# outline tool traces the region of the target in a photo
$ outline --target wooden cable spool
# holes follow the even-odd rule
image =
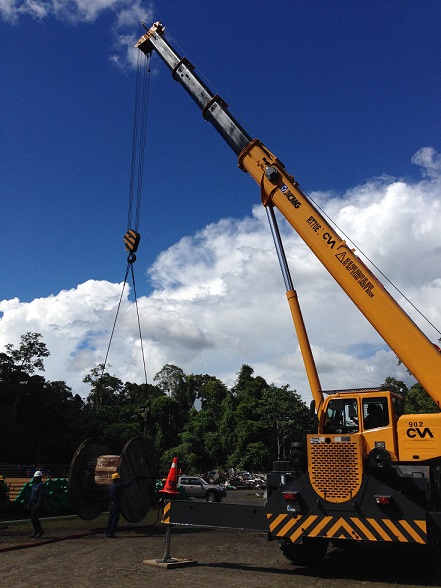
[[[136,478],[132,484],[122,490],[121,499],[121,514],[126,521],[134,523],[142,520],[147,514],[150,509],[156,507],[157,500],[155,495],[156,477],[152,455],[147,442],[142,437],[136,437],[129,440],[123,448],[121,455],[109,455],[108,447],[91,439],[87,439],[78,447],[71,462],[68,487],[70,498],[78,516],[85,520],[92,520],[108,510],[108,490],[112,481],[111,477],[114,472],[120,473],[122,484]]]

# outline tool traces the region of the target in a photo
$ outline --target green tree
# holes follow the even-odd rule
[[[70,387],[63,381],[49,382],[40,377],[34,376],[27,386],[30,390],[26,398],[26,402],[22,402],[18,417],[21,427],[21,435],[26,455],[22,455],[27,461],[39,463],[69,463],[75,450],[84,439],[85,430],[82,425],[82,414],[83,402],[78,395],[73,395]]]
[[[247,398],[251,398],[258,401],[261,397],[263,391],[268,385],[264,378],[257,376],[253,377],[254,370],[251,366],[244,364],[238,374],[234,385],[231,392],[241,401]]]
[[[84,377],[83,382],[90,384],[91,390],[86,400],[84,414],[89,424],[91,435],[98,438],[103,442],[107,444],[112,452],[118,453],[129,439],[142,433],[142,429],[139,422],[132,418],[134,413],[134,408],[126,394],[127,389],[119,378],[103,371],[103,365],[98,365],[90,370],[89,374]]]
[[[410,389],[406,395],[404,406],[404,410],[405,414],[423,414],[436,413],[440,412],[438,405],[432,400],[422,386],[418,383],[415,383]]]
[[[222,462],[225,467],[238,467],[234,460],[234,451],[236,439],[236,427],[238,422],[238,418],[236,410],[236,400],[231,391],[229,391],[225,398],[221,401],[220,412],[220,416],[218,422],[218,429],[219,439],[222,444],[223,459]]]
[[[379,387],[383,390],[388,390],[394,393],[402,395],[404,399],[408,392],[408,388],[405,383],[396,379],[392,377],[387,377],[384,383]]]
[[[269,423],[273,433],[273,447],[279,460],[287,456],[289,452],[291,441],[303,439],[308,431],[309,419],[309,411],[306,405],[302,400],[299,394],[290,390],[288,385],[277,387],[272,384],[263,391],[259,412],[263,420]]]
[[[154,423],[152,419],[151,408],[153,400],[165,394],[156,386],[149,384],[137,384],[126,382],[124,386],[124,395],[132,410],[131,420],[137,423],[144,436],[152,441],[154,438],[155,432]]]
[[[214,419],[220,418],[221,412],[222,401],[228,396],[228,388],[221,381],[216,378],[211,377],[211,378],[205,381],[199,389],[198,398],[201,403],[201,410],[211,413]]]
[[[184,416],[190,411],[194,404],[197,392],[194,385],[194,381],[190,376],[188,378],[181,368],[171,364],[166,364],[154,377],[154,381],[157,382],[157,386],[167,395],[176,400],[180,406]]]
[[[29,375],[33,374],[36,370],[41,371],[45,371],[43,358],[48,357],[50,354],[44,342],[41,342],[42,334],[29,332],[21,336],[19,348],[14,350],[14,346],[11,344],[4,345],[7,350],[6,354],[11,360],[14,368],[20,372],[23,372]]]
[[[249,365],[243,364],[232,390],[232,402],[223,406],[228,409],[229,419],[229,426],[224,418],[222,424],[230,427],[230,431],[227,436],[229,451],[227,462],[228,466],[246,469],[250,468],[247,458],[247,446],[254,443],[261,442],[267,445],[270,443],[270,432],[267,424],[262,420],[260,408],[262,396],[268,385],[261,376],[253,377],[254,370]]]
[[[198,411],[194,409],[191,413],[182,433],[180,436],[181,441],[180,445],[176,448],[177,455],[180,455],[188,473],[196,473],[218,468],[223,465],[225,456],[224,447],[219,432],[218,421],[209,410],[205,409]],[[190,461],[189,456],[194,456]]]
[[[247,364],[243,364],[240,370],[237,374],[237,378],[231,392],[236,393],[246,390],[249,384],[254,380],[253,376],[254,370],[252,367]]]
[[[153,399],[151,407],[151,416],[153,424],[153,441],[156,455],[160,456],[167,450],[179,444],[179,434],[181,431],[181,408],[179,404],[175,399],[165,395]]]
[[[251,443],[246,446],[245,454],[243,459],[243,463],[246,464],[246,469],[256,472],[260,472],[264,471],[269,468],[268,464],[270,463],[272,456],[271,451],[265,443],[259,441],[257,442]]]
[[[91,369],[89,374],[82,379],[84,383],[90,384],[91,390],[87,398],[87,403],[90,404],[95,411],[99,411],[107,406],[117,405],[122,401],[123,382],[118,378],[109,374],[108,372],[103,373],[104,367],[103,363]]]
[[[78,395],[74,395],[65,382],[50,382],[32,371],[43,368],[29,350],[24,349],[26,338],[22,337],[22,356],[1,354],[0,361],[0,426],[2,433],[0,437],[0,454],[5,456],[8,462],[24,462],[69,463],[76,448],[82,440],[80,436],[84,433],[82,412],[83,402]],[[33,348],[36,354],[47,356],[44,344]],[[36,338],[30,338],[29,340],[36,342]],[[15,350],[8,346],[10,352]],[[30,373],[21,370],[27,369]]]
[[[19,346],[16,350],[12,344],[5,345],[6,353],[0,353],[0,428],[2,432],[0,439],[0,451],[2,455],[7,456],[8,461],[21,459],[29,448],[35,449],[35,442],[29,434],[35,424],[36,412],[32,409],[40,404],[44,391],[45,379],[38,375],[33,375],[36,370],[44,371],[43,358],[48,357],[49,353],[41,338],[41,334],[29,332],[21,336]]]
[[[45,344],[41,340],[42,334],[29,332],[21,336],[19,348],[16,350],[12,344],[5,345],[6,353],[0,353],[0,369],[2,388],[0,403],[5,404],[4,409],[8,413],[5,416],[13,422],[17,413],[22,398],[25,393],[25,387],[36,370],[44,371],[44,365],[43,358],[50,356]]]
[[[167,462],[169,465],[174,457],[178,457],[179,469],[188,474],[195,474],[204,471],[203,462],[204,449],[201,438],[193,431],[189,425],[189,430],[183,432],[180,436],[181,441],[177,446],[167,450],[164,454],[162,462],[162,468],[167,467]]]

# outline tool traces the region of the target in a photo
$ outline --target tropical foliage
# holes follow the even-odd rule
[[[34,372],[44,370],[44,358],[50,355],[39,333],[27,333],[21,337],[18,349],[9,343],[0,355],[0,454],[4,463],[26,463],[69,464],[77,448],[85,439],[94,438],[105,443],[113,454],[118,454],[131,437],[142,436],[148,440],[160,472],[167,472],[173,457],[177,456],[181,465],[189,473],[228,468],[265,471],[271,468],[272,462],[288,455],[292,441],[301,439],[315,428],[309,410],[297,392],[286,385],[280,387],[268,383],[248,365],[241,366],[231,390],[213,375],[185,374],[179,366],[167,364],[155,376],[152,384],[125,383],[99,366],[93,367],[83,381],[91,387],[88,396],[83,399],[62,381],[51,382]],[[389,377],[383,385],[405,394],[408,412],[432,412],[432,401],[417,383],[410,390],[402,383]]]

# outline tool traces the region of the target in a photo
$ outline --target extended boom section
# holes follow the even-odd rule
[[[261,187],[263,205],[268,206],[274,205],[282,214],[399,358],[435,401],[439,404],[441,400],[441,355],[438,351],[370,271],[305,195],[277,157],[258,140],[253,140],[229,112],[227,105],[219,96],[212,93],[194,71],[194,66],[184,57],[179,56],[164,37],[165,27],[157,21],[135,45],[146,54],[150,54],[154,49],[171,70],[173,78],[181,84],[200,108],[205,119],[211,123],[238,156],[240,168],[249,173]]]
[[[146,34],[140,38],[136,46],[146,54],[150,54],[154,49],[171,70],[173,78],[181,84],[196,103],[202,111],[203,116],[207,121],[211,122],[237,155],[248,145],[251,139],[244,130],[227,111],[227,105],[218,95],[214,95],[194,72],[194,66],[184,57],[180,57],[162,35],[166,28],[157,21]]]

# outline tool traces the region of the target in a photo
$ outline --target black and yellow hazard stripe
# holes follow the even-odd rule
[[[140,234],[137,232],[131,229],[129,229],[127,233],[124,236],[124,242],[126,250],[135,253],[137,250],[140,240]]]
[[[161,522],[165,524],[170,524],[170,519],[171,511],[170,513],[171,505],[171,501],[168,501],[167,503],[166,501],[163,509],[163,513]]]
[[[289,539],[294,543],[299,543],[306,537],[321,537],[329,539],[349,539],[361,541],[371,541],[427,544],[426,520],[393,520],[385,518],[379,519],[349,516],[328,516],[310,515],[293,517],[292,513],[282,514],[275,514],[267,513],[268,524],[271,535],[276,537]]]

